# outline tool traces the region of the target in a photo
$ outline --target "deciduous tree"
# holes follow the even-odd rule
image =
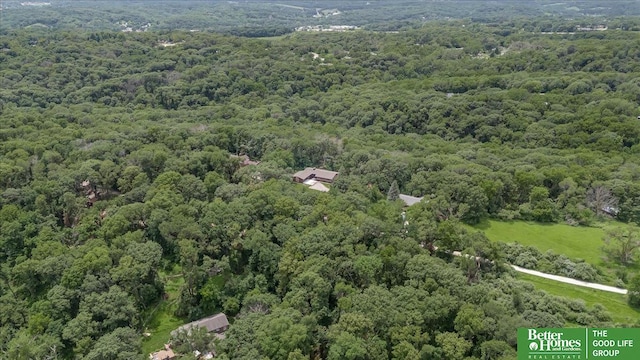
[[[605,244],[603,250],[608,257],[612,260],[620,263],[624,265],[632,265],[636,260],[637,252],[640,247],[640,232],[638,229],[629,227],[619,227],[607,230],[603,239]]]

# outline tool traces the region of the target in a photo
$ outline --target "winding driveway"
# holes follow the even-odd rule
[[[509,264],[515,271],[560,282],[575,285],[594,289],[609,292],[621,294],[626,295],[628,292],[628,290],[606,285],[594,283],[587,282],[575,279],[546,273],[534,270],[532,270]],[[451,253],[455,256],[464,256],[460,251],[454,251]],[[437,246],[433,248],[437,250]],[[477,260],[481,258],[476,257]]]
[[[544,273],[539,271],[532,270],[524,268],[514,265],[510,265],[513,269],[519,272],[552,280],[565,283],[589,288],[610,292],[621,294],[627,294],[627,289],[623,289],[611,286],[594,283],[591,283],[566,277]]]

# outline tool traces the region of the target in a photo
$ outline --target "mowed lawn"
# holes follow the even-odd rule
[[[627,304],[625,295],[617,294],[558,282],[526,274],[519,273],[517,277],[522,280],[532,283],[538,289],[543,290],[550,294],[575,299],[582,299],[590,307],[597,303],[603,305],[609,312],[615,322],[622,323],[635,324],[640,318],[640,311],[633,309]]]
[[[543,252],[550,250],[557,254],[562,254],[574,259],[579,258],[599,267],[607,273],[613,273],[612,264],[605,263],[602,250],[604,233],[606,228],[631,225],[616,223],[598,224],[598,227],[576,227],[563,224],[548,224],[520,221],[501,221],[489,220],[469,228],[473,230],[483,231],[490,240],[508,243],[517,243],[533,246]],[[607,309],[615,322],[634,324],[640,319],[640,311],[633,309],[627,304],[625,295],[606,292],[558,282],[526,274],[519,273],[517,278],[532,283],[537,288],[553,295],[576,299],[582,299],[589,306],[599,303]],[[632,272],[638,269],[632,268]]]
[[[168,297],[159,301],[155,306],[146,312],[145,331],[149,332],[150,336],[144,338],[142,344],[143,353],[148,354],[154,351],[161,350],[171,337],[171,332],[188,322],[190,320],[178,318],[174,315],[181,288],[184,284],[184,279],[179,266],[176,266],[170,274],[163,273],[159,274],[165,283],[165,291]],[[221,274],[212,278],[215,284],[221,289],[224,285],[224,278]]]
[[[557,254],[562,254],[572,259],[580,258],[593,265],[604,265],[602,252],[604,229],[597,227],[578,227],[561,224],[548,224],[520,221],[502,221],[488,220],[470,228],[483,231],[490,240],[508,243],[518,243],[533,246],[543,252],[550,250]]]
[[[184,283],[184,279],[180,276],[176,274],[169,276],[165,274],[160,274],[165,282],[165,288],[168,298],[161,300],[151,309],[146,314],[146,329],[151,335],[143,339],[142,347],[145,355],[155,351],[163,349],[164,344],[168,342],[170,338],[170,332],[187,322],[173,315],[176,307],[176,302],[179,295],[180,288]]]

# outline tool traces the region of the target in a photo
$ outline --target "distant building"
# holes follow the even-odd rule
[[[306,26],[297,27],[295,30],[299,32],[301,31],[322,32],[342,32],[356,30],[361,29],[357,26],[347,25],[310,25]]]
[[[407,206],[411,206],[421,201],[422,201],[423,197],[416,197],[408,195],[403,194],[399,194],[399,199],[403,201],[406,205]]]
[[[332,171],[323,169],[313,168],[305,168],[304,170],[296,172],[293,176],[293,181],[300,183],[303,183],[308,180],[313,180],[330,184],[334,182],[337,177],[339,173]]]
[[[171,332],[171,335],[174,336],[181,331],[185,331],[189,332],[193,328],[206,328],[208,332],[222,333],[228,329],[229,325],[228,319],[224,313],[220,313],[215,315],[188,323]]]
[[[165,349],[150,354],[149,358],[151,359],[149,360],[172,360],[176,358],[176,356],[172,349],[168,346],[170,345],[165,344]]]
[[[246,155],[239,155],[241,156],[235,155],[231,155],[232,158],[237,158],[241,160],[240,165],[240,166],[244,167],[245,166],[251,166],[260,164],[260,161],[253,161]]]
[[[576,26],[576,30],[579,31],[604,31],[608,29],[609,28],[605,25],[599,25],[595,26]]]
[[[52,4],[49,2],[20,2],[21,6],[33,6],[38,7],[45,6],[49,6]]]
[[[81,186],[84,191],[86,195],[86,204],[85,202],[86,207],[92,207],[95,202],[99,200],[99,192],[95,190],[89,180],[86,180],[81,183]]]

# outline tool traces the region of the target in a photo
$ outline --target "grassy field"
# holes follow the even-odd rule
[[[174,330],[186,322],[185,321],[173,315],[180,289],[185,280],[174,270],[172,275],[160,274],[165,282],[165,292],[169,295],[167,299],[161,301],[145,315],[146,327],[145,331],[151,334],[143,340],[142,346],[144,354],[148,354],[154,351],[162,349],[164,344],[170,339],[170,332]]]
[[[611,314],[615,322],[635,324],[640,318],[640,311],[633,309],[626,303],[626,299],[624,295],[616,294],[593,289],[576,286],[558,282],[526,274],[518,273],[518,279],[533,283],[538,289],[543,290],[550,294],[570,298],[584,300],[588,306],[592,306],[597,303],[603,305]]]
[[[508,222],[489,220],[472,227],[472,229],[483,231],[490,240],[511,243],[518,243],[533,246],[543,252],[551,250],[555,253],[565,255],[570,258],[580,258],[593,265],[605,265],[602,259],[602,251],[604,231],[602,227],[576,227],[563,224],[548,224],[520,221],[512,221]]]
[[[532,246],[543,252],[551,250],[556,254],[561,254],[575,260],[582,259],[598,268],[604,276],[603,282],[614,286],[617,278],[616,271],[621,270],[627,272],[628,278],[640,272],[640,263],[624,267],[618,264],[605,260],[602,248],[604,244],[603,238],[607,229],[625,227],[637,227],[637,225],[620,223],[615,221],[597,223],[590,227],[579,227],[562,224],[551,224],[522,221],[506,221],[486,220],[481,223],[473,226],[467,226],[470,231],[482,231],[490,240],[508,243],[517,243]]]
[[[593,227],[576,227],[563,224],[548,224],[520,221],[501,221],[488,220],[468,229],[483,231],[490,240],[511,243],[518,243],[535,247],[543,252],[550,250],[557,254],[562,254],[574,259],[583,259],[587,262],[600,268],[611,277],[615,266],[604,261],[602,252],[603,238],[606,229],[615,226],[631,226],[626,224],[614,223],[601,223]],[[519,273],[518,278],[533,284],[539,289],[554,295],[583,300],[589,306],[599,303],[609,311],[616,322],[635,324],[640,318],[640,311],[633,309],[626,303],[626,296],[562,283],[526,274]],[[632,272],[638,270],[634,268]]]
[[[171,337],[170,332],[189,321],[177,317],[173,315],[176,309],[176,302],[179,295],[180,289],[184,283],[180,268],[176,265],[170,274],[159,274],[165,283],[165,291],[168,296],[166,299],[159,301],[154,308],[148,310],[145,314],[145,332],[152,334],[144,338],[142,345],[143,353],[147,354],[163,348],[164,344],[168,342]],[[224,277],[219,275],[212,278],[215,284],[221,289],[224,285]]]

